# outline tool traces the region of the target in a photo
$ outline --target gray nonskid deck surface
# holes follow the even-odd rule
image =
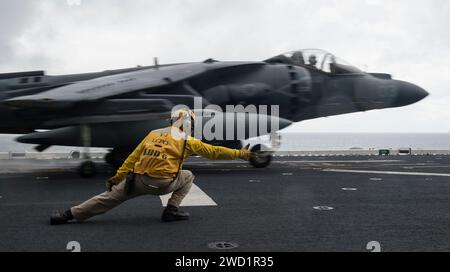
[[[92,219],[85,223],[60,226],[48,226],[48,217],[52,210],[75,205],[104,190],[104,180],[114,172],[104,164],[98,177],[88,180],[79,179],[75,171],[75,163],[68,161],[5,161],[0,170],[0,251],[66,251],[67,242],[76,241],[80,243],[82,251],[217,251],[208,247],[208,243],[221,241],[237,243],[239,247],[230,251],[367,251],[366,246],[371,241],[380,242],[382,251],[450,251],[450,175],[450,156],[417,156],[357,157],[279,158],[268,169],[255,169],[242,162],[214,162],[193,158],[184,166],[197,176],[196,185],[216,202],[217,206],[184,207],[192,215],[190,221],[162,224],[159,219],[162,208],[160,197],[147,196],[132,200],[106,214]],[[382,171],[433,173],[445,174],[441,176],[387,174]],[[375,173],[329,172],[325,169],[339,170],[380,171]],[[329,206],[334,210],[315,210],[316,206]]]

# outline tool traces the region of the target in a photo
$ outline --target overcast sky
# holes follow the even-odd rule
[[[50,74],[74,73],[152,64],[154,55],[159,57],[161,63],[199,61],[212,57],[221,60],[262,60],[281,53],[303,48],[322,48],[363,69],[372,72],[392,73],[394,78],[413,82],[430,92],[431,96],[412,106],[325,118],[302,122],[294,126],[289,130],[315,132],[450,132],[450,1],[444,0],[335,0],[282,0],[274,1],[248,0],[167,0],[161,1],[133,0],[0,0],[0,72],[44,69]]]

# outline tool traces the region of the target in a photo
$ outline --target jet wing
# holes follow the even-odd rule
[[[125,115],[121,114],[107,115],[101,115],[83,116],[70,118],[50,120],[42,124],[45,128],[52,128],[72,126],[76,126],[82,124],[84,125],[101,124],[120,122],[146,121],[153,120],[167,120],[170,116],[170,111],[168,112],[154,112],[140,113],[136,113]]]
[[[61,87],[33,95],[17,97],[4,101],[5,104],[16,107],[25,108],[36,108],[59,109],[71,106],[76,103],[81,102],[91,102],[101,100],[110,97],[142,90],[143,89],[158,87],[182,81],[189,78],[200,74],[206,71],[204,63],[190,63],[164,67],[154,68],[98,78],[84,81]]]
[[[158,119],[167,119],[170,115],[171,110],[174,106],[174,102],[170,100],[170,96],[160,96],[160,98],[138,99],[116,99],[104,100],[93,103],[86,103],[78,105],[73,108],[73,111],[83,113],[83,115],[73,116],[64,116],[62,115],[57,118],[48,120],[42,124],[43,127],[50,128],[84,124],[106,123],[119,122],[125,122]],[[176,101],[177,97],[173,100]]]

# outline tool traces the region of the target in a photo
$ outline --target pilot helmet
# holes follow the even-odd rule
[[[309,58],[309,62],[312,66],[313,65],[317,64],[317,57],[315,55],[311,55]]]

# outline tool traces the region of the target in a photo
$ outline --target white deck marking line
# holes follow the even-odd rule
[[[296,161],[291,160],[287,160],[285,161],[273,161],[273,163],[283,164],[284,163],[374,163],[399,162],[403,162],[403,160],[328,160],[324,161],[318,160],[294,160]],[[193,165],[206,165],[208,166],[218,164],[241,164],[241,162],[233,161],[217,161],[205,163],[206,162],[194,161],[187,161],[186,164]]]
[[[328,160],[324,161],[318,160],[311,160],[305,161],[300,160],[296,161],[273,161],[273,163],[376,163],[395,162],[404,162],[401,160]]]
[[[360,173],[375,174],[396,175],[401,175],[422,176],[435,176],[450,177],[450,174],[444,173],[436,173],[416,172],[405,172],[387,171],[383,171],[357,170],[337,169],[325,169],[321,171],[328,172],[335,172],[356,173]]]
[[[193,184],[190,191],[183,201],[181,205],[182,206],[217,206],[217,203],[195,184]],[[161,201],[163,206],[166,207],[167,203],[170,198],[172,194],[167,194],[169,195],[160,196]]]

